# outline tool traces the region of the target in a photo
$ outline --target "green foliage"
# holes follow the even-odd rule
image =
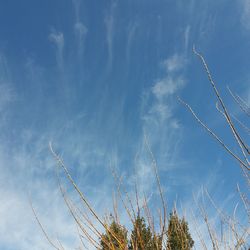
[[[171,250],[189,250],[193,248],[194,242],[190,235],[187,222],[183,218],[179,219],[176,212],[170,213],[170,216],[167,231],[167,248],[163,246],[162,239],[160,235],[153,232],[151,228],[147,225],[144,217],[139,215],[139,213],[137,217],[133,223],[133,227],[131,233],[130,239],[127,238],[128,233],[127,229],[118,223],[112,217],[112,222],[108,226],[105,233],[102,236],[100,240],[101,250],[134,250],[132,249],[141,250],[160,250],[164,249]]]
[[[181,221],[178,217],[176,212],[174,212],[170,214],[170,216],[167,233],[168,240],[167,243],[167,249],[172,250],[189,250],[193,248],[194,242],[190,235],[187,222],[182,217]]]
[[[157,250],[161,249],[160,244],[161,246],[161,240],[159,236],[153,234],[149,226],[146,225],[144,217],[142,217],[138,215],[134,223],[134,225],[133,229],[131,233],[131,237],[129,246],[129,250],[135,249],[140,250]]]
[[[105,234],[103,234],[100,241],[101,249],[102,250],[108,250],[113,249],[120,250],[127,249],[128,240],[127,239],[127,232],[126,228],[121,225],[114,220],[113,219],[111,223],[106,230]]]

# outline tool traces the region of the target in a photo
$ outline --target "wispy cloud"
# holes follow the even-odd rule
[[[180,72],[184,67],[186,62],[184,57],[176,54],[162,62],[162,66],[165,72],[165,76],[155,82],[151,90],[151,94],[154,99],[148,114],[145,118],[150,118],[152,121],[152,115],[157,117],[161,119],[154,122],[160,123],[165,122],[166,118],[170,118],[172,114],[172,107],[170,98],[178,92],[185,84],[185,80],[183,76]]]
[[[142,126],[143,133],[147,136],[158,164],[159,170],[169,171],[177,166],[176,163],[176,158],[179,144],[181,137],[181,129],[178,121],[174,116],[175,98],[174,98],[178,91],[182,89],[186,82],[182,72],[186,63],[185,59],[182,55],[175,54],[162,62],[161,64],[164,74],[160,79],[156,80],[152,87],[144,93],[143,99],[143,109],[142,114],[143,128]],[[139,177],[138,181],[144,191],[155,190],[153,187],[155,184],[155,178],[152,174],[152,159],[150,158],[150,154],[145,146],[144,134],[139,144],[139,150],[138,159],[136,163],[137,174]]]
[[[88,30],[86,26],[81,22],[77,22],[77,24],[76,22],[74,26],[75,34],[77,39],[78,47],[78,55],[81,56],[82,56],[84,45],[85,40]]]
[[[67,250],[79,246],[79,241],[74,221],[70,215],[59,191],[54,172],[57,166],[55,161],[48,150],[48,141],[52,139],[55,143],[55,147],[63,158],[76,182],[84,193],[87,195],[89,201],[101,217],[106,213],[112,212],[112,192],[110,170],[102,167],[109,165],[110,156],[109,149],[99,145],[100,140],[99,135],[95,137],[88,130],[74,129],[76,124],[79,120],[74,120],[67,122],[60,129],[56,129],[58,121],[53,120],[50,129],[39,134],[32,130],[27,129],[20,131],[20,138],[21,143],[13,146],[10,150],[7,142],[2,143],[0,147],[0,169],[1,173],[0,182],[6,185],[0,185],[0,215],[2,219],[0,225],[0,246],[6,245],[14,249],[27,250],[35,246],[38,249],[50,249],[48,244],[37,223],[29,205],[28,196],[30,195],[35,209],[39,218],[47,232],[54,241],[60,240]],[[62,172],[62,182],[69,191],[69,196],[80,204],[78,197],[72,190],[65,177]],[[100,168],[102,177],[105,181],[95,184],[95,178],[100,178]],[[112,156],[119,163],[115,152]],[[4,141],[1,133],[0,140]],[[106,177],[106,170],[108,173]]]
[[[54,240],[58,237],[67,246],[77,246],[77,240],[75,234],[75,227],[63,203],[62,198],[54,180],[48,177],[53,173],[52,168],[55,162],[48,153],[44,138],[35,142],[32,131],[28,133],[23,133],[22,145],[16,145],[9,151],[7,142],[0,147],[0,160],[1,182],[6,184],[0,186],[0,200],[1,204],[0,213],[1,218],[0,229],[0,238],[1,246],[7,246],[16,249],[28,250],[35,246],[38,249],[48,249],[49,246],[37,223],[30,207],[28,198],[30,194],[34,206],[40,219],[48,233]],[[31,151],[29,148],[30,142],[33,145]],[[67,230],[65,227],[67,224]]]
[[[8,112],[9,110],[9,105],[13,103],[16,99],[16,95],[11,82],[11,76],[10,69],[9,69],[6,57],[2,54],[0,52],[0,116],[1,122],[0,127],[4,126],[4,125],[6,121],[6,116],[10,115],[9,114]]]
[[[81,0],[72,0],[73,5],[74,7],[76,19],[76,22],[79,22],[80,18],[80,12]]]
[[[1,83],[0,84],[0,115],[5,109],[6,111],[6,109],[9,103],[10,104],[13,100],[14,102],[15,96],[14,91],[12,89],[10,85],[11,84]]]
[[[80,19],[80,14],[81,0],[72,0],[73,5],[75,10],[75,19],[74,30],[77,41],[78,51],[78,56],[81,57],[83,52],[85,40],[88,30],[87,28]]]
[[[240,2],[242,10],[241,21],[244,28],[246,28],[249,32],[250,26],[250,2],[247,0],[241,0]]]
[[[50,33],[49,38],[49,40],[53,43],[55,44],[56,48],[56,58],[59,69],[63,69],[64,60],[63,56],[64,44],[64,36],[62,32],[58,32],[54,30]]]
[[[243,227],[247,229],[247,223],[245,219],[247,211],[246,212],[242,202],[239,198],[239,194],[236,192],[225,193],[222,182],[221,183],[219,175],[211,174],[213,175],[208,175],[203,184],[196,188],[193,194],[193,198],[189,198],[189,200],[181,204],[177,204],[178,210],[182,216],[184,216],[187,221],[195,243],[195,247],[198,249],[203,249],[202,240],[209,249],[213,249],[211,238],[208,229],[208,223],[214,239],[220,250],[224,248],[229,249],[234,248],[236,244],[233,231],[234,230],[240,235],[245,235]],[[240,227],[236,226],[239,222]],[[205,222],[205,215],[207,220]],[[233,228],[230,227],[234,224]]]
[[[7,60],[5,56],[5,55],[0,52],[0,79],[1,83],[5,82],[7,81],[8,83],[11,79],[10,78],[10,71],[8,65]]]
[[[79,245],[76,228],[73,219],[69,214],[59,191],[54,173],[56,164],[48,149],[48,142],[52,137],[58,145],[59,143],[65,146],[61,147],[57,147],[63,152],[67,152],[70,157],[65,156],[67,162],[73,163],[69,167],[72,172],[77,173],[77,182],[80,183],[83,191],[88,193],[89,199],[100,215],[103,215],[103,203],[110,212],[112,209],[112,195],[108,196],[111,193],[107,178],[103,184],[96,186],[89,182],[89,175],[98,176],[99,170],[104,165],[108,165],[108,153],[103,148],[97,145],[100,140],[93,138],[89,135],[89,131],[83,131],[74,127],[84,116],[81,116],[67,122],[58,130],[59,118],[52,119],[48,130],[36,132],[31,129],[21,129],[18,133],[18,138],[14,138],[20,143],[14,143],[4,140],[4,129],[0,134],[0,169],[1,173],[0,182],[0,200],[1,204],[0,211],[0,215],[2,219],[0,225],[0,248],[6,249],[4,246],[15,249],[26,250],[34,248],[39,249],[51,249],[36,221],[29,205],[28,194],[30,194],[35,209],[41,221],[51,238],[56,241],[57,237],[62,242],[66,249],[71,249]],[[11,103],[14,90],[11,90],[8,85],[0,84],[0,105],[4,110],[8,110]],[[33,65],[28,64],[29,70],[33,69]],[[76,195],[72,194],[72,198],[76,200]],[[2,127],[2,117],[0,114],[1,122]],[[101,173],[105,174],[103,168]],[[84,136],[84,142],[81,140]],[[6,129],[9,124],[6,124]]]
[[[116,7],[116,2],[112,2],[111,7],[109,11],[106,15],[104,20],[106,28],[106,37],[108,52],[107,73],[108,72],[110,72],[111,68],[112,70],[113,58],[113,45],[114,29],[115,21],[114,14]]]
[[[186,63],[186,62],[185,58],[181,55],[177,54],[174,54],[173,56],[167,59],[162,63],[166,68],[166,72],[167,74],[174,73],[178,73],[179,70],[183,69]]]
[[[152,92],[157,99],[159,101],[160,101],[164,98],[166,98],[176,93],[177,89],[178,90],[185,85],[185,81],[182,76],[179,76],[174,78],[170,76],[167,76],[167,77],[160,80],[153,86],[152,91]]]
[[[184,34],[184,50],[186,54],[188,53],[190,41],[190,32],[191,28],[189,24],[185,29]]]
[[[128,35],[127,39],[126,54],[127,63],[129,64],[130,62],[130,53],[133,40],[134,40],[135,34],[138,28],[138,23],[136,22],[131,22],[128,26]]]

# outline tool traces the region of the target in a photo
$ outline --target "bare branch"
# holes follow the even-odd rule
[[[63,250],[61,249],[57,246],[55,244],[50,238],[47,233],[39,219],[36,213],[32,203],[31,199],[29,199],[30,205],[31,207],[36,220],[38,222],[39,226],[41,229],[48,242],[49,242],[51,246],[58,250]]]
[[[178,100],[184,105],[185,105],[192,114],[196,120],[214,139],[221,144],[222,147],[232,156],[243,166],[248,170],[250,170],[250,169],[245,162],[244,162],[234,153],[232,151],[216,134],[201,121],[193,110],[190,106],[190,105],[185,102],[180,98],[178,96]]]
[[[152,164],[155,174],[155,175],[157,182],[158,188],[160,195],[162,204],[163,212],[163,219],[162,230],[161,237],[163,240],[163,236],[165,232],[166,223],[167,215],[167,206],[166,206],[161,185],[159,176],[158,171],[156,160],[152,151],[150,145],[146,136],[145,134],[145,142],[147,149],[150,154],[152,160]]]
[[[61,158],[57,155],[53,149],[52,144],[50,141],[49,146],[50,150],[53,155],[60,166],[61,166],[65,173],[67,177],[79,195],[83,203],[84,203],[91,213],[97,220],[115,239],[118,243],[118,244],[122,246],[123,245],[119,239],[116,236],[109,228],[107,225],[105,225],[93,209],[79,188],[74,181],[64,163]]]
[[[212,87],[219,102],[223,110],[223,112],[227,121],[228,124],[231,129],[232,133],[240,147],[245,149],[248,154],[250,154],[250,152],[249,148],[244,142],[240,136],[237,130],[236,130],[225,105],[224,102],[221,97],[213,79],[207,64],[204,58],[201,54],[196,51],[195,47],[193,47],[193,51],[195,55],[197,55],[200,60],[201,60],[207,74],[208,78],[209,81]],[[249,163],[248,161],[248,165],[250,165]]]
[[[249,116],[250,116],[250,108],[244,100],[238,95],[233,94],[230,88],[228,86],[227,88],[228,90],[231,95],[235,101],[246,115]]]

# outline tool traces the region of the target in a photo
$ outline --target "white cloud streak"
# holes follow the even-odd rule
[[[36,221],[29,204],[28,197],[30,195],[39,218],[50,236],[55,240],[58,236],[66,246],[76,246],[77,242],[74,231],[75,227],[65,207],[61,196],[54,182],[49,178],[44,178],[50,171],[46,167],[53,164],[53,159],[49,155],[43,155],[41,150],[44,146],[42,141],[39,143],[33,143],[33,150],[29,153],[28,145],[13,149],[11,153],[11,157],[8,157],[7,148],[7,144],[0,148],[0,167],[1,173],[0,200],[1,204],[0,213],[1,218],[0,229],[0,240],[1,244],[15,249],[26,250],[34,248],[39,249],[51,249]],[[39,168],[39,165],[46,166],[45,168]],[[30,138],[26,136],[29,142]]]
[[[4,112],[9,104],[15,100],[15,96],[14,92],[11,87],[10,84],[4,83],[0,83],[0,114]]]
[[[53,43],[55,44],[56,48],[56,58],[59,69],[63,70],[64,59],[63,59],[64,41],[64,36],[62,32],[60,32],[52,31],[49,36],[49,40]]]
[[[247,0],[241,0],[240,2],[242,10],[241,21],[244,28],[248,31],[250,30],[250,2]]]
[[[0,82],[2,83],[7,81],[7,82],[11,81],[10,76],[9,68],[8,65],[7,60],[5,56],[5,55],[0,53]]]
[[[110,72],[112,70],[113,58],[113,46],[114,28],[115,23],[114,14],[116,6],[116,2],[113,2],[111,6],[111,8],[109,12],[106,16],[104,20],[104,21],[106,28],[106,38],[108,53],[107,71],[108,72]]]
[[[220,190],[218,183],[221,183],[219,177],[213,174],[208,176],[205,181],[208,185],[203,185],[195,190],[192,198],[182,204],[177,204],[178,210],[182,216],[184,216],[188,223],[190,231],[195,242],[196,249],[203,249],[201,238],[209,250],[213,248],[211,239],[209,235],[208,227],[205,221],[205,216],[207,216],[207,222],[208,222],[214,238],[217,240],[218,248],[221,249],[234,249],[236,242],[233,235],[233,230],[237,231],[238,235],[243,235],[244,228],[247,228],[247,222],[243,219],[248,215],[247,214],[241,201],[239,201],[239,194],[235,193],[235,192],[225,195],[224,191],[217,191],[225,189],[221,188]],[[233,229],[226,223],[235,223],[234,228]],[[237,205],[238,209],[238,213],[233,214]],[[242,226],[235,226],[239,223]],[[225,241],[228,245],[225,248]],[[211,202],[210,198],[213,200],[214,204]],[[216,189],[216,193],[212,191]],[[229,215],[232,218],[229,220]],[[225,221],[227,217],[228,221]]]
[[[55,141],[65,146],[62,147],[57,145],[58,153],[63,156],[65,163],[71,162],[67,167],[83,192],[86,194],[89,201],[101,217],[106,213],[112,212],[112,198],[111,183],[112,177],[105,176],[105,171],[111,171],[108,169],[103,169],[103,166],[107,166],[110,158],[109,154],[101,147],[95,144],[91,146],[95,139],[88,135],[83,136],[81,130],[74,133],[68,133],[73,130],[72,126],[66,129],[59,131],[54,130],[52,125],[51,131],[47,131],[45,135],[38,135],[33,131],[29,130],[23,131],[21,135],[22,143],[16,146],[8,154],[8,147],[7,143],[1,145],[0,150],[0,169],[1,173],[0,182],[0,200],[1,204],[0,211],[1,220],[0,227],[0,246],[6,245],[15,249],[26,250],[35,248],[38,249],[51,249],[37,223],[29,205],[28,194],[30,194],[34,207],[41,222],[49,235],[54,241],[58,238],[66,249],[72,249],[80,245],[77,232],[73,218],[70,215],[58,189],[54,171],[57,165],[50,153],[48,149],[49,134],[52,134]],[[62,181],[67,189],[70,196],[73,200],[80,204],[78,195],[74,192],[64,177],[62,172]],[[93,179],[89,180],[91,174],[100,174],[100,167],[102,167],[101,173],[105,178],[105,183],[101,183],[95,184]],[[100,230],[104,229],[97,225]],[[84,142],[81,141],[84,136]],[[106,208],[105,212],[102,207]]]
[[[134,23],[130,23],[128,27],[128,36],[127,41],[126,52],[126,56],[127,62],[129,65],[130,61],[130,52],[133,40],[134,40],[136,31],[137,31],[138,27],[138,23],[136,22]]]
[[[182,76],[174,78],[170,76],[167,76],[167,77],[160,80],[153,86],[152,91],[152,92],[157,99],[159,101],[160,101],[164,98],[166,98],[176,93],[180,88],[184,86],[185,82],[185,81]]]
[[[79,22],[80,16],[80,12],[81,0],[72,0],[72,1],[75,11],[76,18],[76,22]]]
[[[191,28],[189,24],[185,29],[184,34],[184,49],[186,54],[188,53],[190,40],[190,32]]]
[[[72,0],[73,5],[75,10],[75,19],[74,30],[77,42],[78,50],[78,55],[81,59],[81,57],[83,53],[84,46],[87,33],[88,33],[88,29],[87,28],[80,19],[80,14],[81,0]]]
[[[163,62],[162,65],[165,68],[166,76],[156,81],[152,88],[151,93],[154,99],[154,101],[149,112],[149,116],[155,115],[160,118],[161,123],[172,116],[172,108],[169,99],[170,98],[185,85],[185,80],[181,74],[177,74],[184,68],[186,62],[182,56],[176,54]]]
[[[184,57],[178,54],[174,54],[174,55],[162,62],[164,63],[162,63],[166,68],[166,73],[169,74],[174,73],[178,73],[179,70],[183,69],[186,63],[186,61]]]
[[[81,56],[82,56],[84,45],[86,37],[88,30],[86,26],[81,22],[77,22],[76,24],[75,22],[74,28],[77,41],[78,45],[78,55]]]
[[[2,54],[0,54],[0,120],[1,118],[0,128],[4,127],[5,123],[7,122],[7,118],[9,114],[9,105],[13,103],[16,99],[17,98],[14,90],[13,89],[11,80],[11,76],[6,57]]]
[[[0,248],[8,247],[14,249],[26,250],[31,249],[51,249],[37,223],[29,205],[28,198],[29,193],[34,203],[33,204],[44,227],[53,240],[59,238],[66,249],[71,249],[78,246],[79,242],[73,218],[69,214],[57,186],[54,171],[56,164],[48,149],[48,142],[52,137],[57,142],[63,145],[63,151],[67,153],[70,157],[65,156],[66,162],[74,163],[74,170],[70,164],[69,169],[73,173],[77,172],[77,182],[81,183],[80,188],[84,187],[83,191],[88,193],[89,200],[97,210],[102,217],[104,205],[108,211],[112,211],[112,197],[108,183],[108,177],[105,181],[105,187],[103,183],[97,186],[93,185],[86,175],[92,172],[99,172],[99,166],[108,165],[108,155],[106,151],[94,144],[97,140],[89,135],[88,131],[76,130],[74,126],[76,120],[67,122],[58,130],[57,121],[52,121],[49,131],[36,133],[35,131],[27,129],[21,130],[19,136],[20,143],[10,143],[4,140],[3,131],[0,135],[1,146],[0,147],[0,200],[1,204],[0,211],[1,220],[0,227]],[[8,109],[10,97],[2,99],[4,109]],[[8,93],[8,86],[1,85],[1,95]],[[77,195],[70,193],[75,201]],[[93,143],[93,147],[88,145]],[[84,142],[81,140],[84,136]],[[101,173],[104,174],[103,168]],[[107,197],[109,193],[111,197]]]
[[[186,82],[182,72],[186,63],[185,58],[177,54],[175,54],[160,64],[164,71],[164,76],[156,81],[148,92],[146,92],[143,98],[143,110],[142,115],[143,127],[142,129],[144,133],[149,139],[150,144],[157,160],[159,170],[170,171],[176,167],[176,156],[181,136],[179,122],[175,119],[173,114],[174,106],[173,98],[177,92],[181,90]],[[155,176],[153,175],[152,160],[148,151],[145,147],[144,138],[141,138],[141,142],[139,144],[139,150],[138,159],[136,163],[136,171],[138,176],[137,180],[142,190],[144,190],[150,197],[152,194],[152,190],[157,190],[154,188],[155,182]]]

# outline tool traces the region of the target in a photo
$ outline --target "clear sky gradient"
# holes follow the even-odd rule
[[[76,229],[59,192],[55,175],[56,164],[47,145],[51,140],[55,149],[63,158],[77,183],[101,216],[112,209],[112,191],[115,187],[110,168],[115,167],[124,178],[127,189],[132,195],[133,181],[137,179],[141,196],[145,192],[153,209],[159,205],[159,201],[149,155],[145,147],[144,139],[146,134],[156,159],[165,196],[170,208],[177,199],[177,207],[184,207],[186,211],[193,206],[193,195],[199,197],[203,186],[207,188],[219,206],[231,213],[238,200],[235,184],[240,183],[243,190],[245,184],[238,165],[195,121],[185,107],[178,102],[177,95],[189,103],[201,118],[237,152],[237,148],[223,118],[217,111],[215,105],[216,101],[201,63],[192,52],[193,43],[205,57],[220,91],[232,114],[247,122],[227,91],[227,86],[250,104],[250,2],[246,0],[233,1],[229,0],[182,0],[178,1],[162,0],[42,0],[10,0],[6,1],[0,0],[0,194],[0,250],[50,249],[35,220],[28,201],[29,195],[42,222],[52,237],[57,237],[70,249],[78,245]],[[121,219],[126,223],[125,213],[121,211]]]

